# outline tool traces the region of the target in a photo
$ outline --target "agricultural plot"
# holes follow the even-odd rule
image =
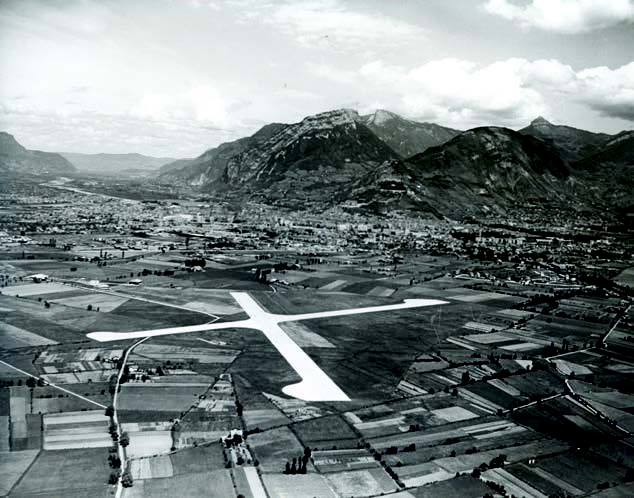
[[[198,396],[202,395],[206,390],[203,386],[194,387],[181,386],[175,387],[163,386],[159,384],[155,385],[145,383],[124,383],[119,396],[119,409],[126,411],[142,410],[171,413],[185,411],[192,406],[198,404]]]
[[[359,471],[341,472],[326,475],[326,478],[331,488],[340,496],[356,496],[379,495],[382,493],[396,489],[397,485],[392,481],[393,487],[386,489],[385,483],[382,478],[378,478],[369,470],[357,470]],[[386,473],[381,469],[377,469],[380,473]]]
[[[196,363],[215,363],[224,364],[233,362],[239,351],[223,348],[215,348],[174,346],[165,344],[150,344],[144,343],[135,348],[134,355],[141,357],[165,362],[169,360],[173,363],[179,362]]]
[[[37,457],[12,492],[16,496],[28,495],[45,496],[80,496],[101,497],[105,498],[110,496],[111,488],[107,483],[110,470],[107,459],[108,450],[104,448],[77,449],[58,451],[41,451]]]
[[[51,415],[45,415],[43,419],[44,437],[43,446],[44,450],[60,450],[82,448],[103,448],[112,446],[112,441],[108,431],[109,420],[101,409],[92,411],[72,412]]]
[[[304,475],[264,474],[262,480],[270,498],[336,498],[340,495],[335,494],[328,484],[328,480],[322,475],[314,473],[309,473]]]
[[[198,325],[209,321],[209,316],[205,314],[153,303],[134,299],[131,299],[120,305],[107,315],[112,316],[113,315],[131,320],[137,320],[142,316],[144,324],[149,323],[151,326],[140,327],[137,329],[150,328],[155,328],[175,326]],[[110,330],[107,327],[100,330]]]
[[[131,460],[129,469],[134,481],[141,479],[166,478],[174,476],[171,458],[167,455],[154,457],[134,459]]]
[[[215,471],[175,476],[168,478],[159,478],[136,481],[133,486],[124,490],[123,498],[137,498],[171,496],[185,496],[193,498],[234,498],[236,495],[234,491],[229,471],[224,469]]]
[[[247,429],[260,428],[261,430],[265,430],[275,426],[286,425],[292,421],[276,408],[261,408],[259,409],[248,409],[243,412],[243,416]]]
[[[480,480],[469,476],[463,476],[456,478],[434,483],[419,487],[411,491],[413,498],[453,498],[457,497],[464,498],[480,498],[486,494],[491,492],[490,488]]]
[[[6,294],[14,295],[18,295],[22,297],[37,296],[45,296],[48,294],[57,293],[61,293],[74,290],[72,288],[62,283],[54,282],[44,282],[42,283],[37,283],[12,286],[6,289]]]
[[[516,411],[511,414],[512,419],[523,425],[528,426],[537,431],[550,436],[559,438],[573,443],[581,441],[590,446],[603,443],[621,437],[621,435],[604,423],[600,422],[597,418],[589,414],[583,409],[564,397],[560,397],[547,402]],[[584,419],[584,424],[578,423],[580,419],[569,419],[563,415],[576,415]]]
[[[260,462],[260,468],[265,472],[283,472],[286,462],[303,455],[304,449],[293,433],[286,427],[281,427],[263,433],[253,434],[248,437],[248,442],[254,455]]]
[[[29,467],[38,454],[40,450],[26,450],[24,451],[15,451],[11,452],[5,451],[0,451],[0,495],[7,495],[9,492]]]
[[[504,487],[508,493],[510,493],[514,496],[521,496],[529,498],[547,498],[547,496],[514,475],[504,469],[498,468],[488,470],[482,473],[482,480],[492,481]]]
[[[475,443],[478,440],[489,439],[493,440],[526,431],[528,430],[509,421],[493,419],[487,422],[481,420],[475,421],[465,421],[456,426],[447,427],[443,426],[420,432],[408,432],[369,439],[370,444],[378,450],[393,447],[401,449],[414,443],[416,447],[423,446],[432,446],[440,444],[448,440],[458,439],[462,441],[471,440]]]
[[[128,432],[130,441],[126,451],[130,458],[139,458],[164,454],[169,452],[172,446],[172,435],[171,431],[162,431],[156,430],[154,431],[148,431]]]
[[[220,443],[214,441],[214,443],[202,445],[194,448],[190,448],[178,451],[169,455],[171,462],[174,475],[212,471],[224,468],[225,462],[223,456],[222,448]]]
[[[83,295],[54,299],[51,302],[71,307],[85,309],[89,306],[93,309],[102,312],[110,312],[128,301],[128,299],[120,296],[103,293],[88,293]]]
[[[312,451],[312,457],[315,467],[322,473],[331,472],[357,470],[365,468],[374,468],[379,465],[372,455],[365,449],[334,450]]]
[[[24,329],[2,321],[0,321],[0,342],[2,345],[3,349],[12,349],[32,346],[36,346],[57,344],[57,342]]]
[[[356,448],[359,440],[357,435],[341,417],[333,415],[321,418],[299,422],[293,425],[293,430],[304,445],[313,448],[325,449]]]
[[[606,459],[597,458],[589,453],[573,452],[572,451],[536,460],[537,474],[550,481],[557,486],[575,494],[586,493],[596,489],[597,485],[606,482],[621,478],[625,473],[625,468],[617,465]],[[565,488],[563,483],[568,484]]]
[[[321,406],[315,405],[311,405],[304,401],[290,398],[285,398],[266,393],[262,394],[291,420],[297,422],[319,417],[330,413]]]

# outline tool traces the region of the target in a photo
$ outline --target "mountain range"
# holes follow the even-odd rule
[[[202,192],[224,193],[296,207],[313,203],[328,205],[339,204],[351,209],[378,211],[409,210],[450,217],[496,212],[502,214],[525,205],[562,206],[577,210],[602,209],[632,210],[632,185],[634,132],[609,135],[553,124],[540,117],[519,131],[498,127],[481,127],[465,131],[409,120],[383,109],[364,117],[352,110],[342,109],[309,116],[298,123],[267,125],[251,136],[223,144],[192,160],[175,162],[161,167],[159,180],[194,187]]]
[[[56,174],[54,175],[74,173],[76,170],[75,166],[59,154],[34,150],[28,150],[17,142],[13,136],[5,132],[0,132],[0,173],[6,173],[17,174],[21,173],[34,174]]]
[[[626,214],[634,208],[634,131],[625,131],[615,135],[587,131],[551,123],[540,116],[520,131],[490,126],[463,131],[407,119],[383,109],[364,116],[348,108],[311,115],[293,124],[274,123],[266,125],[252,135],[211,148],[196,158],[175,160],[131,154],[59,154],[26,150],[8,133],[0,133],[0,172],[32,174],[55,174],[84,173],[119,176],[143,176],[163,183],[191,188],[205,194],[229,195],[240,200],[252,199],[295,208],[341,206],[350,210],[381,212],[410,211],[451,218],[490,213],[509,214],[527,206],[534,206]]]

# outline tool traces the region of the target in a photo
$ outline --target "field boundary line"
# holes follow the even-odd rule
[[[107,407],[99,403],[81,395],[52,383],[47,380],[43,378],[20,369],[0,359],[0,363],[4,365],[28,376],[35,379],[41,380],[47,385],[67,393],[97,406],[104,409]]]
[[[41,454],[42,454],[43,448],[40,448],[35,456],[31,462],[17,480],[7,493],[6,496],[10,496],[14,489],[16,489],[19,484],[20,484],[24,477],[34,465],[36,461],[40,458]]]

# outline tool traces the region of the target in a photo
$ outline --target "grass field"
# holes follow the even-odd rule
[[[463,476],[456,478],[447,480],[419,487],[411,492],[415,498],[480,498],[487,493],[491,493],[491,489],[479,479],[474,478],[470,476]]]
[[[170,387],[160,386],[152,387],[140,385],[131,386],[133,385],[123,384],[119,399],[119,406],[121,410],[150,410],[160,412],[166,412],[185,411],[198,401],[198,396],[202,395],[206,390],[205,386],[193,387]]]
[[[141,479],[164,478],[173,477],[173,468],[170,457],[167,454],[162,456],[147,458],[134,459],[130,461],[130,472],[134,481]]]
[[[262,478],[265,487],[270,497],[271,498],[337,498],[337,496],[330,487],[326,478],[320,474],[312,473],[302,475],[264,474]]]
[[[263,471],[274,472],[283,472],[286,462],[303,455],[304,449],[293,433],[286,427],[282,427],[265,432],[249,436],[247,440],[255,456],[260,462],[260,467]]]
[[[328,474],[326,477],[330,486],[340,496],[357,496],[378,495],[384,492],[385,490],[380,481],[373,476],[370,470],[361,470],[357,471],[343,472],[332,474]],[[394,483],[394,489],[398,486]]]
[[[130,442],[126,451],[130,458],[136,458],[157,455],[169,452],[172,446],[172,435],[171,431],[139,431],[139,432],[129,432]]]
[[[326,449],[337,448],[356,448],[359,440],[359,437],[341,417],[334,415],[321,418],[299,422],[293,425],[293,429],[303,444],[312,448]]]
[[[110,487],[107,482],[110,471],[107,459],[108,449],[79,449],[56,451],[41,451],[18,485],[13,491],[14,495],[38,494],[42,496],[66,496],[73,495],[97,497],[110,497]]]
[[[243,417],[247,428],[250,429],[257,427],[263,430],[276,426],[290,423],[290,420],[281,412],[275,408],[264,408],[260,409],[255,409],[245,410],[243,413]]]
[[[174,497],[185,496],[189,498],[232,498],[236,497],[228,470],[219,470],[210,472],[174,476],[170,478],[140,480],[134,483],[133,487],[125,489],[123,498]]]
[[[587,493],[595,489],[598,484],[608,481],[619,480],[625,473],[626,469],[613,463],[606,459],[597,458],[588,453],[576,452],[568,452],[537,460],[536,466],[543,471],[547,479],[554,480],[549,476],[554,476],[555,479],[564,481],[575,488]]]
[[[224,468],[224,460],[220,443],[212,443],[203,445],[193,448],[182,450],[170,455],[169,458],[171,459],[174,475],[193,473],[217,470]]]
[[[8,493],[33,461],[39,452],[39,450],[25,450],[27,451],[0,452],[0,495],[4,496]]]

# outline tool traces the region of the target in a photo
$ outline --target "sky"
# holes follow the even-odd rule
[[[460,129],[489,125],[521,128],[539,115],[557,124],[610,133],[634,127],[634,0],[145,0],[0,0],[0,130],[10,132],[26,148],[53,151],[93,153],[135,152],[162,157],[193,157],[218,144],[252,134],[268,122],[299,122],[303,117],[332,109],[351,108],[365,114],[383,108],[417,121],[428,121]]]

